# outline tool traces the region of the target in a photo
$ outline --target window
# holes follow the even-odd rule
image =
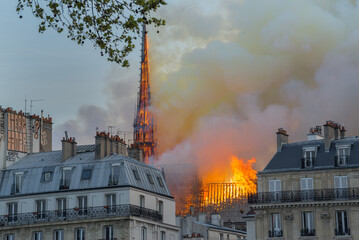
[[[282,237],[283,235],[282,229],[281,226],[281,217],[280,213],[271,213],[270,216],[270,226],[269,237]]]
[[[60,189],[68,189],[70,184],[71,176],[71,172],[72,168],[70,167],[65,167],[67,168],[63,168]]]
[[[85,196],[81,196],[83,197],[78,197],[79,213],[80,215],[84,215],[87,214],[87,197]]]
[[[220,234],[220,240],[224,240],[223,235],[224,234]]]
[[[158,201],[158,210],[161,215],[163,215],[163,201]]]
[[[108,194],[110,195],[106,195],[106,204],[108,208],[107,207],[107,211],[108,213],[112,212],[115,212],[116,210],[116,195],[114,194]]]
[[[146,227],[142,227],[141,230],[141,240],[147,240],[147,231]]]
[[[109,185],[118,185],[119,181],[120,167],[119,165],[112,165],[112,167],[109,181]]]
[[[79,228],[75,229],[75,240],[85,240],[85,229],[83,228]]]
[[[230,240],[230,238],[228,234],[227,235],[227,240]]]
[[[15,240],[15,235],[13,234],[9,234],[5,235],[5,238],[3,239],[8,240]]]
[[[114,236],[113,231],[113,226],[105,226],[104,229],[104,240],[111,240],[115,239],[112,237]]]
[[[152,175],[148,174],[147,175],[148,179],[151,184],[155,184],[154,183]]]
[[[11,222],[17,221],[17,214],[18,204],[16,203],[8,203],[8,221]]]
[[[81,180],[89,180],[91,178],[92,170],[93,169],[83,169],[82,173]]]
[[[46,212],[45,200],[37,200],[36,202],[36,206],[37,218],[40,219],[45,218],[45,210]]]
[[[45,182],[49,182],[51,179],[52,172],[44,172],[43,174],[42,181]]]
[[[348,188],[348,183],[347,176],[335,176],[334,179],[334,188],[338,189],[339,187],[339,189]]]
[[[157,177],[158,182],[161,187],[164,187],[164,184],[161,177]]]
[[[348,222],[348,218],[347,211],[336,211],[336,224],[335,235],[350,235],[350,231]]]
[[[269,192],[276,192],[281,191],[281,180],[269,180]]]
[[[23,172],[19,173],[15,173],[15,193],[20,193],[21,191],[21,190],[23,183]]]
[[[145,197],[142,195],[140,195],[140,207],[144,208],[145,206]]]
[[[279,201],[281,198],[281,180],[269,180],[269,192],[271,192],[270,196],[272,201]]]
[[[64,230],[60,229],[62,230],[55,230],[54,233],[54,240],[64,240]]]
[[[301,178],[300,184],[301,186],[301,196],[302,200],[313,200],[314,196],[313,185],[313,178]]]
[[[348,189],[348,181],[347,176],[334,176],[334,180],[335,196],[338,199],[345,199],[347,198],[349,194]]]
[[[64,198],[58,198],[57,200],[57,204],[58,216],[60,216],[65,217],[66,215],[66,199]]]
[[[108,194],[110,195],[106,195],[106,202],[107,206],[112,207],[116,205],[116,195],[114,194]]]
[[[315,147],[306,147],[308,148],[303,148],[303,155],[302,167],[305,168],[309,168],[314,166],[314,161],[316,157],[317,148]]]
[[[135,169],[133,169],[133,173],[135,177],[136,180],[140,180],[140,177],[138,171]]]
[[[344,166],[348,164],[349,162],[350,150],[350,146],[348,145],[337,145],[336,148],[336,166]]]
[[[301,189],[302,191],[309,190],[313,190],[313,178],[301,178]]]
[[[161,240],[166,240],[166,233],[163,231],[161,231]]]
[[[34,232],[33,235],[33,240],[42,240],[43,239],[42,236],[42,232]]]
[[[308,211],[306,212],[302,212],[302,223],[301,236],[315,236],[314,223],[313,212]]]

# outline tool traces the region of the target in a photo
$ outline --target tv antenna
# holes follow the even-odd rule
[[[36,99],[34,100],[30,100],[30,116],[32,113],[32,107],[34,106],[33,103],[33,102],[37,102],[44,101],[44,99]]]

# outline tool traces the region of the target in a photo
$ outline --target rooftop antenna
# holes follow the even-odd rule
[[[44,99],[37,99],[33,100],[30,100],[30,116],[32,113],[32,107],[34,106],[33,103],[34,102],[44,101]]]
[[[109,132],[111,136],[112,134],[112,129],[117,126],[108,126],[108,134]]]

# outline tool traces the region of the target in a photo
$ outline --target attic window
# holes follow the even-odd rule
[[[164,184],[161,177],[157,177],[158,182],[161,187],[164,187]]]
[[[317,147],[306,147],[304,148],[303,149],[302,167],[303,168],[310,168],[314,166],[314,162],[317,154]]]
[[[52,172],[44,172],[42,177],[42,181],[45,182],[49,182],[51,179]]]
[[[141,180],[138,172],[137,169],[133,169],[133,173],[136,180]]]
[[[336,157],[336,163],[335,161],[336,166],[344,166],[348,165],[349,161],[350,151],[350,145],[337,145],[336,148],[336,154],[335,159]]]
[[[89,180],[91,178],[92,170],[93,169],[84,169],[82,172],[81,180]]]
[[[154,183],[152,176],[153,175],[147,174],[148,179],[151,184],[155,184]]]

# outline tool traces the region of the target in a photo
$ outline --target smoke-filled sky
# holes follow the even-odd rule
[[[359,116],[354,108],[359,101],[359,66],[359,2],[347,0],[210,0],[172,0],[158,12],[167,22],[158,35],[153,29],[149,34],[152,86],[159,131],[159,141],[162,154],[161,163],[196,163],[202,167],[202,171],[209,171],[218,161],[229,162],[232,154],[244,159],[257,158],[256,169],[261,170],[275,152],[275,130],[281,126],[289,131],[290,141],[305,140],[308,129],[313,126],[323,124],[327,119],[346,124],[349,135],[358,135]],[[106,129],[109,124],[126,131],[131,130],[139,75],[139,51],[131,56],[132,67],[127,70],[106,62],[91,46],[79,47],[62,36],[50,32],[40,35],[36,33],[36,21],[19,21],[9,0],[0,4],[0,27],[8,32],[0,37],[0,73],[2,92],[0,98],[1,104],[21,108],[25,96],[31,99],[46,98],[41,104],[47,108],[45,112],[54,116],[54,142],[61,138],[65,129],[71,136],[75,136],[80,144],[92,143],[95,128]],[[4,18],[12,21],[4,24]],[[22,93],[14,94],[17,90]]]

